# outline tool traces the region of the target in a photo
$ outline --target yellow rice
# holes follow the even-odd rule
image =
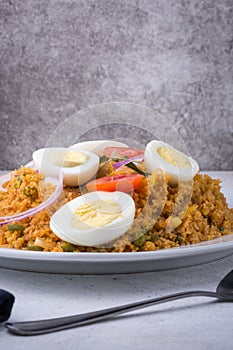
[[[216,238],[233,233],[233,209],[229,209],[224,196],[221,192],[220,180],[214,180],[210,176],[197,174],[192,182],[180,184],[176,187],[170,187],[168,178],[159,171],[144,179],[141,186],[133,193],[136,209],[135,221],[129,230],[117,240],[103,247],[91,247],[75,246],[61,240],[52,232],[49,225],[51,213],[55,210],[54,206],[40,212],[23,220],[10,223],[10,230],[8,223],[0,228],[0,247],[28,250],[35,250],[59,252],[67,251],[80,252],[126,252],[149,251],[196,243]],[[32,169],[23,167],[11,173],[11,180],[4,185],[6,192],[0,191],[0,216],[15,214],[37,206],[49,196],[55,188],[50,184],[42,185],[40,175]],[[64,187],[62,195],[56,205],[57,207],[82,194],[79,188]],[[98,176],[111,175],[115,174],[111,163],[106,162],[100,170]],[[14,224],[21,225],[20,229],[11,230]],[[130,172],[123,168],[118,173]]]

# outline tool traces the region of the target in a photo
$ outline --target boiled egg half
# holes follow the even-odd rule
[[[98,191],[94,192],[91,192],[78,197],[67,203],[52,215],[50,222],[50,228],[57,236],[63,240],[77,245],[90,246],[95,246],[108,243],[122,236],[129,228],[134,220],[135,210],[135,205],[133,200],[130,195],[122,192],[111,192]]]
[[[177,150],[167,143],[156,140],[154,140],[146,145],[144,160],[146,168],[148,172],[153,173],[155,169],[160,169],[166,174],[170,176],[170,184],[177,185],[179,181],[186,182],[191,180],[196,174],[199,170],[199,167],[196,161],[182,152]]]
[[[72,149],[68,148],[56,147],[52,147],[50,148],[45,148],[37,150],[33,154],[33,161],[35,166],[39,171],[42,175],[49,176],[58,176],[61,171],[63,172],[63,184],[70,186],[78,186],[83,184],[94,178],[99,168],[99,157],[95,154],[91,152],[84,150]]]
[[[119,147],[128,148],[128,145],[124,143],[112,140],[95,140],[93,141],[87,141],[78,143],[71,146],[72,149],[86,150],[94,153],[99,156],[102,156],[103,154],[104,149],[108,147]]]

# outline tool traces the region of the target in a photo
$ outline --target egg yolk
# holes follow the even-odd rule
[[[118,217],[122,216],[121,211],[121,206],[114,201],[110,200],[99,200],[88,204],[84,204],[77,208],[76,209],[72,219],[72,227],[79,229],[89,229],[93,227],[101,227],[106,225],[117,219]]]
[[[186,168],[191,168],[191,164],[189,160],[189,159],[182,155],[182,153],[171,148],[167,147],[160,147],[159,149],[158,147],[157,153],[165,160],[170,164],[176,166]]]
[[[64,167],[72,167],[84,164],[85,163],[86,163],[89,158],[87,155],[78,151],[72,150],[71,150],[67,152],[64,158],[62,165]]]

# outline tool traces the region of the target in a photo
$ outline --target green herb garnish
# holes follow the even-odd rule
[[[73,252],[76,248],[73,244],[69,243],[66,243],[61,246],[64,252]]]
[[[20,238],[24,236],[23,231],[19,231],[17,235],[17,238]]]
[[[184,239],[183,238],[180,234],[177,234],[177,236],[175,240],[177,243],[181,245],[182,244]]]
[[[145,176],[145,177],[149,175],[149,173],[147,173],[138,168],[133,162],[131,162],[125,165],[130,168],[136,172]]]
[[[133,162],[130,162],[127,164],[124,165],[130,168],[136,172],[145,176],[145,177],[149,175],[150,175],[150,174],[143,171],[136,166]],[[114,163],[115,162],[119,162],[128,158],[129,157],[125,157],[123,158],[113,158]]]
[[[33,245],[32,246],[28,245],[27,248],[28,250],[35,251],[42,251],[43,249],[43,248],[39,246]]]
[[[104,155],[103,154],[100,158],[100,164],[105,162],[110,159],[106,156]]]
[[[147,239],[147,235],[143,235],[137,239],[136,240],[132,242],[135,246],[139,247],[143,246]]]
[[[15,183],[14,187],[17,189],[20,187],[23,182],[22,178],[19,176],[18,175],[17,182],[18,183]]]
[[[154,242],[155,241],[159,239],[159,236],[157,234],[153,234],[150,239],[150,241]]]
[[[22,231],[26,228],[24,226],[16,224],[9,224],[8,226],[8,230],[11,231]]]
[[[25,187],[23,192],[25,196],[35,198],[39,197],[38,196],[38,192],[36,188],[36,187],[27,186]]]

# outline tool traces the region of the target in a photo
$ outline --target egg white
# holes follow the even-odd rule
[[[73,244],[87,246],[95,246],[108,243],[122,236],[129,228],[133,222],[135,213],[135,204],[133,199],[128,194],[121,192],[114,192],[94,191],[96,192],[91,192],[76,198],[67,203],[55,212],[51,218],[50,225],[51,230],[60,238]],[[121,215],[105,226],[93,227],[90,226],[90,229],[85,229],[75,228],[72,224],[72,220],[75,210],[82,205],[97,201],[98,200],[111,200],[116,202],[121,208]]]
[[[196,175],[199,170],[199,167],[196,161],[190,157],[179,151],[167,143],[156,140],[153,140],[146,146],[144,158],[146,169],[149,173],[153,173],[154,169],[161,169],[165,174],[169,175],[170,179],[170,183],[174,185],[178,184],[179,181],[185,182],[189,181]],[[159,155],[158,150],[161,147],[166,147],[176,152],[181,156],[188,160],[190,167],[186,167],[174,165],[169,162]]]
[[[45,148],[37,150],[33,154],[33,161],[35,166],[39,171],[42,175],[49,176],[59,176],[59,174],[62,170],[64,176],[63,183],[69,186],[78,186],[83,184],[94,178],[99,168],[99,157],[95,154],[91,152],[84,150],[79,150],[88,156],[88,160],[83,164],[71,167],[63,167],[62,164],[64,160],[66,154],[71,148],[55,147],[50,148]]]
[[[78,143],[71,146],[71,149],[75,149],[91,151],[92,152],[99,156],[99,157],[103,155],[103,152],[106,147],[120,147],[127,148],[129,147],[127,144],[120,142],[112,140],[95,140],[93,141],[87,141]]]

